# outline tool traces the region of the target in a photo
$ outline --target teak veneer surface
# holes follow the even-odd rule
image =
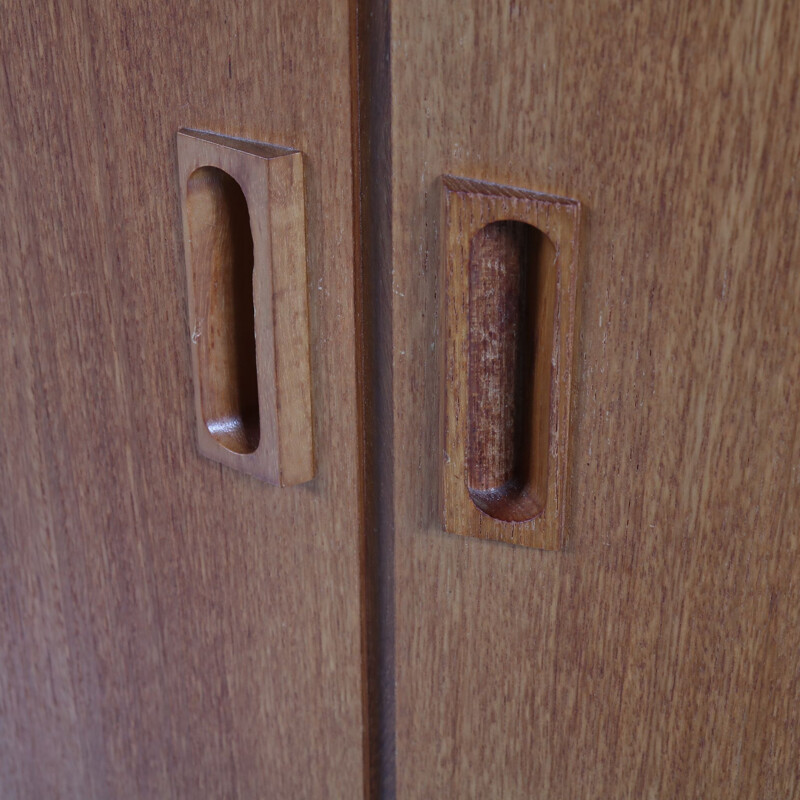
[[[6,2],[0,28],[0,154],[0,254],[0,367],[2,371],[0,453],[0,797],[7,798],[92,798],[359,797],[363,792],[358,453],[354,328],[350,9],[348,3],[275,1],[186,5],[171,3]],[[276,489],[197,455],[175,141],[182,126],[285,145],[306,153],[307,225],[316,478],[302,487]]]
[[[2,135],[0,313],[8,332],[1,338],[0,529],[0,796],[7,797],[360,797],[363,789],[359,448],[353,293],[359,291],[366,405],[369,514],[382,535],[368,538],[368,633],[374,785],[403,798],[793,797],[800,788],[800,467],[800,291],[797,165],[800,161],[800,21],[791,4],[747,2],[736,9],[688,4],[409,2],[360,9],[356,29],[366,37],[353,72],[351,8],[340,2],[301,5],[281,1],[184,8],[171,4],[11,3],[0,27]],[[439,177],[447,173],[574,198],[581,202],[581,283],[564,550],[545,552],[443,533],[440,511]],[[312,400],[317,475],[307,487],[274,489],[197,456],[173,136],[182,126],[284,145],[306,153]],[[362,139],[363,216],[354,215],[353,127]],[[352,284],[356,255],[362,259],[364,286]],[[353,104],[353,83],[376,94]],[[362,246],[352,244],[356,218],[362,220]]]
[[[393,410],[397,796],[403,798],[784,798],[800,792],[800,443],[797,438],[800,394],[800,227],[797,222],[800,151],[800,17],[792,3],[695,4],[691,3],[409,1],[391,7],[391,144],[392,286],[384,312],[391,324]],[[576,198],[582,205],[580,324],[566,542],[562,552],[543,552],[443,533],[436,487],[442,458],[437,416],[443,327],[439,315],[438,178],[446,173]]]

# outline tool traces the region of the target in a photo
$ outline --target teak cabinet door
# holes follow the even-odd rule
[[[0,795],[4,798],[89,798],[359,797],[363,792],[358,430],[355,374],[350,7],[347,2],[269,2],[162,3],[5,2],[0,27],[0,164],[0,314],[5,332],[0,337],[0,487]],[[197,455],[175,136],[184,126],[301,150],[305,172],[315,478],[302,485],[278,489]]]
[[[4,798],[492,798],[793,797],[800,791],[800,440],[800,289],[797,166],[800,161],[800,19],[791,4],[747,2],[713,9],[698,4],[445,0],[212,3],[25,3],[11,0],[0,24],[0,208],[0,320],[0,415],[0,795]],[[314,479],[280,489],[198,455],[187,290],[175,135],[183,128],[272,145],[261,153],[303,153],[310,374]],[[537,282],[556,297],[536,319],[573,325],[568,336],[547,339],[537,321],[537,347],[573,347],[575,362],[559,362],[550,396],[562,402],[551,426],[535,424],[537,504],[559,504],[545,531],[532,528],[520,547],[502,523],[529,513],[505,506],[487,528],[469,506],[452,515],[455,533],[445,533],[443,392],[456,391],[442,370],[469,352],[451,343],[449,318],[495,320],[496,306],[471,315],[457,268],[473,245],[445,234],[445,187],[479,186],[497,207],[567,236],[577,283]],[[455,442],[473,461],[470,491],[502,473],[503,455],[475,460],[455,429]],[[487,265],[515,241],[517,228],[479,240]],[[491,442],[496,409],[488,400],[486,390],[480,428]],[[252,470],[289,484],[271,461]],[[463,306],[442,308],[454,279]],[[449,472],[448,491],[471,502]],[[277,400],[271,407],[276,426],[287,419]]]
[[[393,395],[389,412],[392,521],[397,796],[404,798],[793,798],[800,790],[800,441],[797,434],[800,395],[800,227],[798,223],[798,166],[800,155],[800,17],[792,3],[701,4],[412,0],[391,5],[390,132],[387,138],[390,286],[383,296],[393,356],[384,381]],[[441,315],[441,175],[451,175],[573,198],[581,203],[578,353],[564,547],[559,551],[538,550],[444,533],[439,489],[443,465],[439,414],[445,328]]]

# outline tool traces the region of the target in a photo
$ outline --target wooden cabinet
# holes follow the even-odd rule
[[[1,166],[0,395],[0,795],[10,798],[452,798],[795,797],[800,791],[800,442],[800,287],[797,171],[800,157],[800,21],[790,4],[745,2],[737,8],[655,3],[379,2],[270,2],[184,7],[163,3],[7,4],[0,29]],[[542,550],[445,532],[442,509],[444,356],[442,195],[444,174],[571,199],[579,203],[575,332],[562,537],[556,550]],[[181,127],[290,147],[304,154],[314,479],[280,489],[197,455],[175,138]]]

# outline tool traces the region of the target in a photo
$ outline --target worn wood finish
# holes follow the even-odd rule
[[[747,2],[734,7],[676,4],[417,2],[393,4],[392,17],[392,292],[388,315],[393,338],[394,536],[398,796],[404,798],[793,798],[800,792],[800,465],[800,285],[797,168],[800,158],[800,19],[793,4]],[[582,202],[581,326],[565,551],[543,552],[442,533],[435,487],[441,469],[436,430],[444,324],[438,313],[437,179],[452,173],[574,197]]]
[[[302,154],[279,146],[236,140],[209,133],[180,131],[177,138],[179,195],[181,199],[187,276],[189,323],[199,450],[208,457],[282,487],[303,483],[314,477],[309,359],[305,205]]]
[[[528,438],[523,433],[520,410],[527,392],[524,385],[530,382],[531,348],[520,342],[529,338],[527,268],[532,260],[528,233],[531,229],[511,220],[487,224],[471,238],[468,266],[468,359],[467,484],[471,491],[488,492],[519,484],[519,453]],[[444,292],[443,313],[447,313],[448,300]]]
[[[353,197],[349,12],[344,2],[276,2],[217,3],[189,9],[170,3],[5,3],[0,36],[1,199],[0,360],[2,367],[0,454],[0,796],[4,798],[243,798],[360,797],[363,788],[359,554],[358,433],[353,326]],[[183,126],[221,131],[247,139],[290,144],[307,155],[306,175],[316,478],[301,487],[277,489],[199,457],[197,452],[174,134]]]
[[[444,524],[446,531],[547,549],[558,549],[563,542],[576,308],[577,267],[580,206],[576,201],[446,175],[442,181],[441,313],[443,333],[441,380]],[[498,222],[525,227],[493,229]]]

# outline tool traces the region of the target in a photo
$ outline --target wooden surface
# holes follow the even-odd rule
[[[580,206],[574,201],[509,187],[446,176],[442,179],[441,254],[437,267],[440,273],[442,344],[441,377],[443,524],[448,532],[555,550],[563,544],[565,516],[576,305],[577,267]],[[519,234],[487,240],[486,234],[496,223],[526,226],[532,238],[519,251]],[[524,302],[520,296],[523,277],[530,281]],[[528,322],[513,319],[521,313],[508,307],[527,310]]]
[[[800,793],[800,440],[800,287],[797,165],[800,161],[800,20],[793,5],[748,1],[735,7],[683,3],[461,3],[415,0],[392,6],[391,293],[385,310],[392,339],[393,424],[397,795],[403,798],[788,798]],[[442,533],[435,490],[441,464],[436,442],[442,322],[438,315],[437,178],[451,173],[573,197],[582,202],[582,316],[565,551],[543,552]]]
[[[0,453],[0,796],[4,798],[356,798],[362,793],[362,684],[356,382],[355,378],[349,9],[343,2],[301,4],[219,2],[189,10],[171,3],[5,3],[0,34],[0,166],[0,253],[0,366],[2,370]],[[196,450],[185,279],[179,210],[175,134],[182,125],[293,146],[305,153],[316,478],[303,487],[276,489],[200,457]]]
[[[471,238],[469,255],[468,346],[467,468],[465,478],[472,501],[492,517],[507,521],[532,519],[543,511],[547,479],[547,450],[549,423],[534,455],[531,428],[541,418],[532,414],[532,394],[538,388],[546,396],[545,417],[549,422],[551,384],[549,364],[552,351],[552,292],[535,292],[540,275],[553,272],[553,257],[539,267],[536,239],[548,240],[533,227],[516,221],[503,220],[488,223]],[[536,358],[536,297],[550,307],[547,357]],[[547,362],[546,380],[534,385],[533,362]],[[447,314],[448,299],[445,294],[443,309]]]
[[[308,482],[314,475],[308,325],[308,285],[303,154],[278,146],[242,141],[201,132],[181,131],[177,135],[178,188],[182,209],[187,279],[189,328],[199,449],[205,456],[278,486],[289,486]]]

